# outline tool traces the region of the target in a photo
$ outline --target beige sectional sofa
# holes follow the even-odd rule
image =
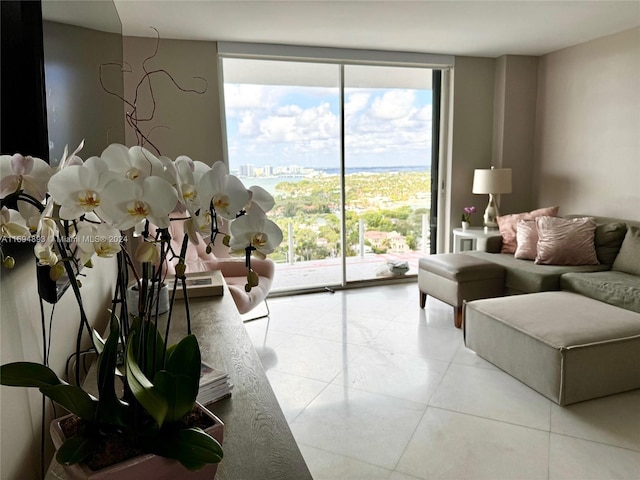
[[[503,266],[505,270],[504,291],[505,295],[565,290],[587,296],[625,309],[640,312],[640,274],[628,273],[634,270],[634,265],[640,265],[640,242],[635,242],[635,251],[627,252],[622,262],[618,255],[629,227],[640,228],[640,222],[598,217],[594,217],[598,225],[595,234],[595,249],[600,265],[573,266],[539,265],[530,260],[518,260],[511,254],[500,254],[500,237],[495,237],[488,244],[488,252],[465,252],[465,254]],[[633,245],[633,241],[626,244]]]
[[[572,266],[539,265],[527,260],[519,260],[508,254],[481,252],[465,252],[472,257],[504,268],[504,292],[508,296],[469,301],[464,304],[464,333],[466,346],[487,360],[560,405],[564,405],[640,388],[640,222],[596,218],[598,224],[594,241],[600,265]],[[499,245],[493,245],[492,250],[499,251]]]

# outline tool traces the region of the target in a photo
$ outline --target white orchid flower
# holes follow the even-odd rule
[[[221,162],[216,162],[210,170],[204,173],[198,184],[198,190],[200,197],[200,203],[202,208],[207,209],[212,205],[216,213],[226,219],[234,219],[238,213],[249,202],[249,194],[240,180],[236,177],[228,174],[227,167]]]
[[[50,178],[48,188],[53,200],[60,205],[60,217],[65,220],[72,220],[78,218],[86,213],[99,210],[102,200],[101,191],[107,178],[101,176],[109,170],[106,163],[103,159],[96,157],[91,157],[82,165],[75,165],[64,168]]]
[[[79,229],[76,235],[75,240],[79,250],[79,259],[81,264],[84,265],[89,261],[94,254],[104,258],[111,258],[121,250],[120,240],[121,236],[120,231],[113,227],[104,223],[97,225],[88,224],[84,223]]]
[[[34,248],[34,252],[40,265],[48,265],[52,267],[58,263],[59,261],[58,255],[54,252],[54,244],[58,231],[56,223],[50,216],[53,206],[52,202],[49,202],[41,216],[38,225],[36,236],[37,242]]]
[[[272,209],[275,204],[275,200],[271,194],[263,188],[259,186],[252,186],[249,188],[250,198],[250,202],[246,208],[248,210],[250,209],[252,203],[256,204],[260,207],[263,212],[268,212]]]
[[[148,177],[140,182],[136,182],[126,179],[110,181],[102,192],[102,199],[101,208],[112,221],[114,226],[122,231],[134,226],[141,221],[146,219],[159,228],[169,228],[169,214],[175,209],[178,199],[176,190],[170,183],[160,177]]]
[[[59,163],[59,170],[73,165],[82,165],[83,161],[77,154],[84,146],[84,138],[75,150],[69,155],[68,152],[68,145],[65,145],[62,157]]]
[[[28,237],[30,232],[24,222],[24,220],[18,212],[14,210],[10,210],[3,206],[0,210],[0,237],[9,238]]]
[[[34,252],[37,258],[39,265],[47,265],[53,268],[59,261],[58,255],[54,251],[52,246],[47,244],[41,243],[37,243],[34,248]]]
[[[36,233],[38,244],[49,246],[53,245],[54,242],[58,233],[58,227],[53,219],[43,214],[43,215],[40,219]]]
[[[231,251],[236,254],[240,254],[244,252],[246,247],[251,246],[255,248],[257,255],[263,258],[267,255],[273,252],[276,247],[282,242],[283,236],[281,229],[272,221],[267,218],[265,213],[258,207],[254,206],[249,214],[244,215],[236,219],[230,226],[231,239],[230,246]]]
[[[17,202],[18,211],[21,216],[25,221],[27,228],[32,232],[36,232],[41,215],[40,210],[36,206],[24,201]]]
[[[194,174],[195,166],[193,160],[185,156],[181,156],[176,159],[174,166],[175,165],[177,175],[176,178],[176,185],[179,195],[180,202],[184,205],[189,212],[193,214],[199,207],[199,201]]]
[[[156,244],[152,242],[144,241],[139,244],[134,253],[134,258],[138,261],[142,263],[150,263],[155,264],[159,262],[160,258],[160,253],[158,248]]]
[[[0,199],[17,191],[22,190],[27,194],[41,201],[45,200],[46,186],[52,172],[51,167],[41,159],[19,154],[12,155],[0,155]]]

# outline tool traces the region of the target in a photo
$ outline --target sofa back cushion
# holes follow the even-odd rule
[[[538,234],[537,253],[535,263],[551,265],[599,265],[596,253],[594,239],[595,235],[596,223],[592,217],[588,217],[569,219],[545,216],[536,218],[537,230]]]
[[[632,226],[630,226],[627,231],[619,251],[612,266],[612,270],[618,271],[640,276],[640,228]]]
[[[538,234],[535,220],[519,220],[517,224],[517,245],[514,257],[518,259],[529,260],[535,260],[537,253]]]
[[[612,266],[623,242],[627,229],[626,224],[621,222],[612,222],[608,223],[600,224],[596,227],[594,240],[597,258],[601,264]]]
[[[557,216],[559,208],[557,205],[553,207],[547,207],[523,213],[500,216],[497,219],[500,232],[502,236],[502,242],[501,253],[507,253],[514,254],[517,247],[517,224],[519,220],[533,220],[538,217],[543,216]]]

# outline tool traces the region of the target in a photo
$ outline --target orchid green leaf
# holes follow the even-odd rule
[[[198,428],[190,428],[171,432],[162,438],[155,449],[155,453],[168,458],[172,458],[181,462],[184,466],[190,470],[196,470],[202,468],[205,464],[218,463],[223,459],[223,452],[219,443],[211,436]]]
[[[98,376],[98,396],[100,400],[97,408],[96,417],[97,421],[127,427],[130,419],[127,416],[126,404],[121,401],[118,397],[115,390],[114,377],[116,371],[120,329],[118,319],[116,315],[112,314],[110,325],[110,332],[103,349],[102,353],[99,355],[97,364]]]
[[[162,426],[168,410],[167,400],[162,395],[153,385],[144,374],[136,362],[133,352],[133,345],[137,334],[133,333],[129,338],[127,355],[125,360],[126,376],[129,387],[137,400],[154,419],[159,426]]]
[[[0,384],[7,386],[34,387],[45,387],[63,384],[64,382],[58,378],[56,374],[49,368],[41,364],[30,362],[16,362],[0,366]]]
[[[63,465],[72,465],[82,461],[95,451],[98,445],[98,440],[94,437],[88,437],[77,435],[66,440],[57,451],[56,460]]]
[[[56,402],[65,408],[70,412],[87,421],[94,421],[98,404],[97,400],[79,387],[71,385],[56,385],[48,387],[41,387],[40,390],[44,395]]]
[[[191,378],[185,375],[175,375],[166,371],[161,371],[156,374],[153,383],[155,387],[167,401],[168,408],[165,422],[176,422],[192,410],[196,400],[198,392],[198,383],[194,383]]]
[[[176,375],[185,375],[192,379],[197,386],[199,383],[201,372],[201,356],[197,338],[193,335],[188,335],[181,340],[178,344],[173,347],[168,355],[166,363],[166,370]]]

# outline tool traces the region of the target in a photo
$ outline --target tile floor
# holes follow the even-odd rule
[[[417,284],[410,283],[343,291],[269,299],[270,317],[245,324],[261,357],[267,374],[315,480],[516,479],[640,479],[640,390],[561,408],[464,348],[462,332],[453,326],[452,308],[429,297],[425,311],[418,307]]]

